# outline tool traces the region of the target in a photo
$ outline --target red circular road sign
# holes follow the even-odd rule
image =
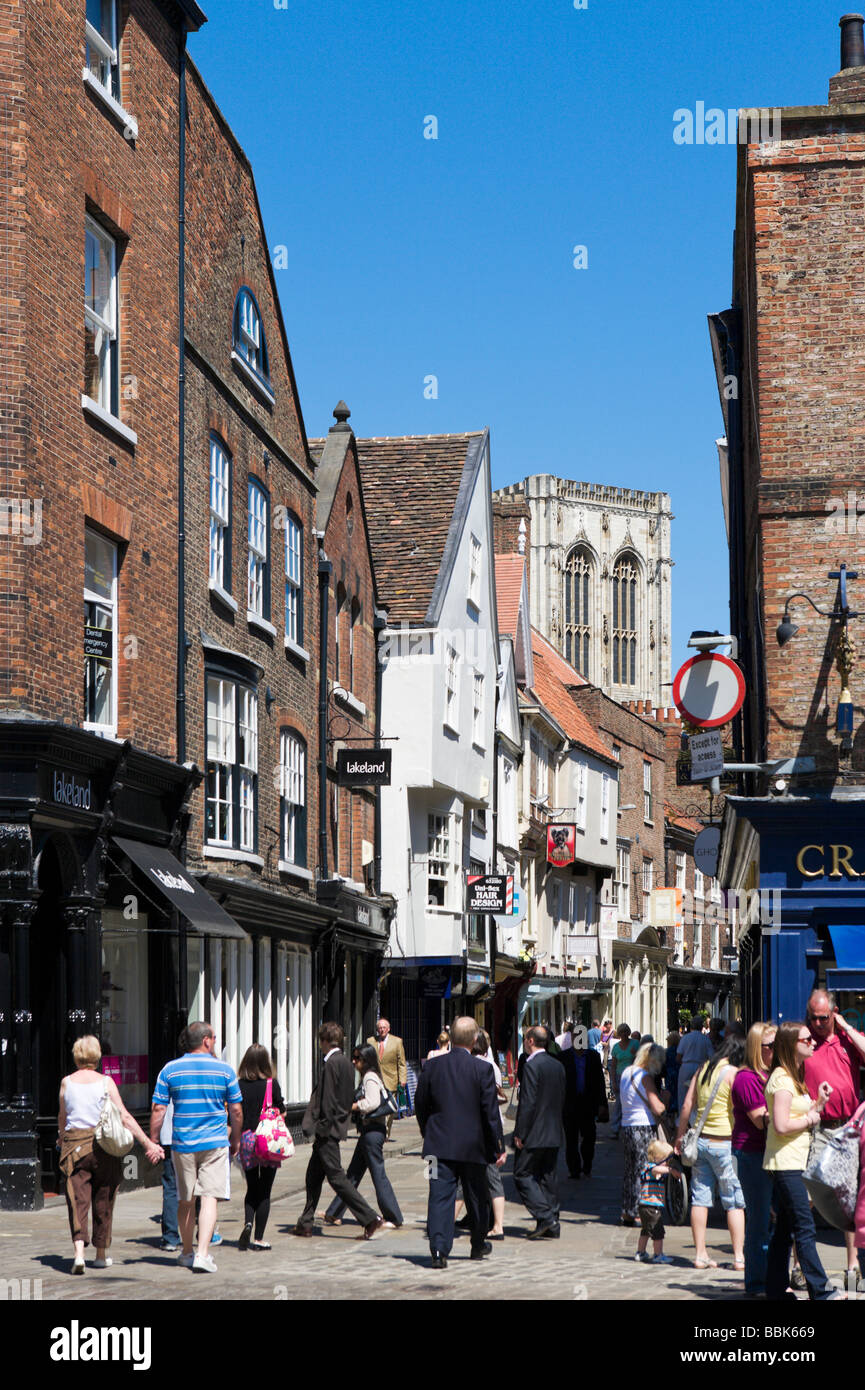
[[[743,674],[737,664],[727,657],[713,652],[699,654],[685,663],[676,674],[673,684],[673,700],[683,719],[693,725],[706,729],[719,727],[730,721],[740,709],[744,701],[746,690]]]

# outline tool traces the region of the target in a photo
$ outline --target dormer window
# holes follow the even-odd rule
[[[86,13],[86,47],[87,67],[92,77],[115,101],[119,101],[117,17],[117,0],[87,0]]]
[[[270,375],[266,339],[257,302],[249,289],[245,287],[239,291],[235,308],[233,338],[233,354],[239,361],[242,367],[248,368],[258,382],[270,395]]]

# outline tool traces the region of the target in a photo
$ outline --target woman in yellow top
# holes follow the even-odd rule
[[[745,1201],[733,1162],[731,1144],[734,1123],[731,1087],[737,1071],[745,1061],[745,1040],[738,1036],[730,1036],[712,1058],[692,1077],[681,1112],[675,1146],[677,1154],[681,1151],[681,1143],[689,1123],[698,1123],[706,1114],[697,1145],[698,1156],[691,1170],[691,1228],[696,1251],[694,1267],[700,1269],[717,1268],[717,1263],[708,1257],[706,1246],[706,1234],[709,1208],[713,1205],[715,1185],[725,1213],[733,1250],[733,1268],[744,1273]],[[715,1090],[720,1075],[720,1086]]]
[[[846,1295],[832,1289],[817,1252],[815,1227],[802,1175],[809,1157],[810,1131],[819,1125],[821,1111],[833,1089],[827,1082],[821,1083],[816,1103],[809,1095],[804,1079],[804,1062],[811,1054],[814,1042],[807,1023],[784,1022],[778,1028],[774,1042],[773,1065],[765,1090],[769,1119],[763,1168],[773,1174],[773,1205],[776,1215],[776,1223],[769,1246],[766,1291],[768,1300],[795,1299],[795,1293],[788,1293],[790,1249],[794,1238],[800,1266],[806,1282],[810,1299],[820,1301],[845,1299]]]

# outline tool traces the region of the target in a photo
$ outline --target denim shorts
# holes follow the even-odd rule
[[[731,1141],[709,1140],[701,1137],[698,1142],[698,1157],[691,1169],[691,1180],[690,1195],[691,1205],[709,1208],[713,1207],[715,1187],[718,1191],[722,1208],[726,1211],[745,1208],[745,1200],[732,1159]]]

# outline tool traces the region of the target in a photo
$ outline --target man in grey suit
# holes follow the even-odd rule
[[[564,1139],[562,1118],[566,1092],[566,1076],[560,1061],[547,1053],[550,1031],[541,1025],[528,1029],[525,1040],[526,1061],[520,1086],[518,1110],[514,1132],[515,1159],[514,1180],[519,1196],[537,1223],[536,1229],[527,1236],[529,1240],[560,1237],[558,1187],[556,1172],[559,1151]]]

